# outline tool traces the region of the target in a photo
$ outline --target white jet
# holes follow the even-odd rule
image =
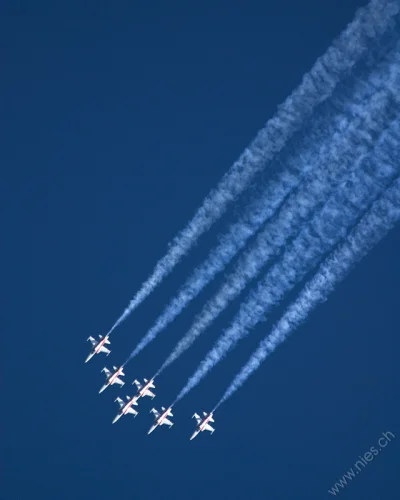
[[[149,381],[148,380],[144,378],[144,385],[141,384],[138,380],[134,380],[132,384],[136,384],[138,391],[138,395],[137,393],[138,398],[146,396],[150,396],[153,400],[155,396],[155,394],[148,389],[153,388],[155,388],[154,382],[154,378]]]
[[[105,344],[110,344],[110,342],[107,334],[104,338],[100,334],[98,342],[94,337],[90,336],[89,336],[87,340],[91,340],[90,341],[93,347],[92,351],[86,359],[85,362],[86,363],[96,354],[103,352],[107,353],[107,357],[109,355],[111,351],[105,347]]]
[[[154,413],[155,417],[156,420],[154,424],[150,429],[148,433],[149,434],[154,431],[157,426],[165,424],[170,426],[169,427],[171,428],[173,424],[167,417],[170,416],[172,417],[173,415],[171,411],[171,407],[170,406],[167,410],[163,407],[161,407],[162,413],[159,412],[155,409],[154,408],[150,410],[150,413]]]
[[[190,439],[191,440],[195,438],[199,433],[205,430],[210,431],[212,435],[212,433],[216,430],[211,426],[210,427],[209,422],[214,422],[213,415],[213,411],[208,414],[205,412],[203,412],[204,418],[200,417],[201,416],[196,413],[192,416],[192,418],[196,418],[197,423],[197,427],[195,431],[192,435]]]
[[[120,376],[124,376],[125,375],[123,371],[123,365],[119,368],[113,366],[114,372],[112,372],[106,368],[106,367],[102,369],[106,374],[106,382],[100,390],[99,393],[103,392],[107,387],[116,383],[122,386],[126,383],[118,377]]]
[[[117,401],[120,407],[120,411],[117,415],[112,422],[113,424],[121,418],[121,416],[131,413],[132,414],[136,417],[138,415],[138,411],[132,408],[132,405],[138,405],[137,401],[138,397],[136,395],[132,397],[126,396],[126,402],[121,398],[117,397],[115,400],[116,403]]]

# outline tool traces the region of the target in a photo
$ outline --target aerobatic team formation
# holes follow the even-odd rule
[[[239,370],[211,412],[195,413],[196,427],[191,439],[204,430],[213,432],[214,414],[247,380],[254,371],[301,325],[316,306],[327,299],[336,286],[369,251],[384,238],[400,219],[400,11],[400,0],[371,0],[366,7],[359,9],[351,22],[303,78],[298,88],[278,107],[277,111],[208,196],[184,229],[173,239],[164,255],[105,337],[88,337],[93,347],[85,362],[100,353],[110,354],[110,336],[168,275],[208,229],[227,212],[230,205],[250,190],[251,201],[244,204],[234,222],[227,224],[216,246],[191,274],[121,366],[103,369],[106,379],[99,393],[115,384],[124,386],[125,366],[160,334],[212,280],[234,262],[223,277],[221,285],[196,316],[188,329],[151,379],[134,380],[136,395],[116,398],[119,408],[113,424],[126,414],[138,415],[138,401],[145,396],[154,398],[155,379],[190,348],[232,301],[243,294],[238,310],[229,324],[217,339],[169,407],[151,410],[155,419],[149,434],[162,424],[172,426],[172,408],[205,378],[218,363],[262,322],[266,320],[273,306],[284,306],[282,316],[268,330],[246,363]],[[288,305],[284,302],[295,287],[299,287],[299,294]]]
[[[126,401],[118,396],[115,401],[119,406],[119,411],[111,423],[115,424],[123,415],[132,414],[135,418],[139,412],[132,407],[138,405],[138,400],[146,395],[153,399],[156,395],[150,390],[155,388],[154,379],[148,380],[145,377],[143,385],[136,379],[131,383],[136,385],[137,393],[131,397],[126,395]],[[120,377],[124,376],[123,365],[119,368],[113,365],[113,371],[108,370],[105,366],[102,371],[106,376],[106,381],[98,393],[102,393],[105,389],[114,384],[124,386],[125,382]],[[155,422],[150,429],[148,435],[152,432],[160,425],[165,424],[172,428],[173,422],[167,417],[173,417],[171,406],[167,409],[161,406],[161,412],[154,408],[149,412],[155,415]],[[98,341],[91,336],[87,340],[91,342],[93,348],[86,360],[86,363],[96,354],[103,352],[109,355],[111,351],[105,346],[110,344],[109,335],[103,336],[99,335]],[[200,417],[196,412],[193,416],[197,422],[197,427],[190,439],[194,439],[199,432],[206,430],[214,432],[214,428],[208,424],[214,421],[212,412],[209,413],[203,412],[204,418]]]

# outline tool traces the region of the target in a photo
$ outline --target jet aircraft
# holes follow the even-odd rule
[[[152,408],[149,413],[154,413],[156,421],[150,429],[148,433],[149,434],[155,430],[157,426],[165,424],[170,426],[169,427],[171,428],[173,424],[167,417],[169,416],[173,416],[170,406],[167,410],[163,407],[161,408],[162,412],[162,413],[158,412],[156,409]]]
[[[137,401],[138,397],[136,395],[132,397],[126,396],[126,402],[121,398],[118,397],[114,400],[119,403],[120,410],[112,422],[113,424],[119,420],[122,416],[127,414],[129,413],[133,414],[135,417],[140,413],[133,408],[132,409],[132,405],[138,405]]]
[[[144,379],[144,385],[139,382],[138,380],[134,380],[132,384],[136,384],[138,391],[138,398],[146,396],[148,396],[154,399],[155,395],[151,390],[150,392],[150,388],[155,388],[154,382],[154,378],[149,381],[145,378]]]
[[[98,342],[94,337],[90,336],[89,336],[87,340],[91,340],[90,341],[93,347],[92,351],[86,359],[85,362],[86,363],[96,354],[103,352],[107,353],[107,357],[109,355],[111,351],[107,348],[106,349],[105,344],[110,344],[110,342],[107,334],[104,338],[100,334]]]
[[[191,440],[195,438],[199,433],[205,430],[210,431],[212,435],[212,433],[216,430],[211,426],[210,427],[209,422],[214,422],[213,415],[212,411],[208,414],[205,412],[203,412],[203,418],[199,416],[196,412],[192,418],[196,418],[197,423],[197,427],[195,431],[192,435],[190,439]]]
[[[113,366],[114,372],[112,372],[105,367],[101,371],[106,373],[106,382],[102,387],[99,392],[100,393],[104,391],[107,387],[116,383],[122,386],[126,383],[118,377],[120,376],[124,376],[125,375],[123,371],[123,365],[119,368]]]

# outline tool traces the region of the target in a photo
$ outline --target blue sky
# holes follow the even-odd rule
[[[325,498],[328,489],[388,430],[400,438],[398,285],[400,278],[400,228],[395,229],[351,274],[286,344],[282,346],[216,416],[216,432],[188,442],[195,423],[190,418],[194,411],[209,411],[271,324],[265,322],[175,409],[175,427],[146,434],[152,422],[149,409],[170,403],[234,312],[236,302],[180,361],[158,379],[155,402],[143,401],[137,419],[125,418],[112,427],[118,389],[112,388],[98,396],[105,358],[83,363],[89,348],[85,342],[88,335],[106,332],[167,248],[167,243],[183,228],[203,199],[294,87],[364,2],[337,0],[272,0],[268,2],[150,2],[139,7],[127,1],[112,5],[108,2],[3,2],[0,13],[2,162],[1,196],[4,219],[2,244],[3,266],[3,410],[1,448],[2,499],[198,499]],[[229,218],[214,227],[180,266],[112,337],[112,363],[123,361],[194,266],[201,262]],[[398,499],[399,444],[396,438],[339,497],[354,499]],[[127,367],[127,381],[151,376],[189,325],[195,313],[216,287],[215,282],[150,346]]]

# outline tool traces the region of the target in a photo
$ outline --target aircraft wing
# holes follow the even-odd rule
[[[101,346],[100,351],[100,352],[104,352],[108,354],[110,354],[111,351],[107,348],[103,346]]]
[[[146,390],[145,393],[145,395],[149,396],[153,398],[155,397],[155,395],[152,391],[148,390]]]
[[[108,378],[109,377],[112,375],[112,374],[110,370],[105,367],[103,370]]]
[[[134,382],[133,382],[137,387],[139,391],[141,390],[143,386],[142,385],[138,380],[134,380]]]
[[[125,405],[124,401],[120,398],[119,397],[114,401],[118,402],[120,408],[122,408],[124,405],[125,407]]]
[[[116,378],[115,379],[113,383],[116,383],[122,386],[126,383],[118,377]]]
[[[155,409],[152,410],[152,411],[154,414],[156,419],[157,419],[159,418],[161,414]]]
[[[192,416],[195,417],[197,424],[200,424],[202,421],[201,417],[196,413]]]
[[[204,428],[204,430],[206,430],[212,432],[215,430],[213,427],[208,424],[206,424]]]
[[[172,425],[174,424],[168,419],[166,418],[165,417],[161,423],[161,425],[165,424]]]
[[[127,412],[132,414],[137,415],[138,413],[136,410],[131,407],[129,407]]]
[[[93,346],[96,346],[98,342],[92,337],[91,336],[87,339],[90,340],[90,341]]]

